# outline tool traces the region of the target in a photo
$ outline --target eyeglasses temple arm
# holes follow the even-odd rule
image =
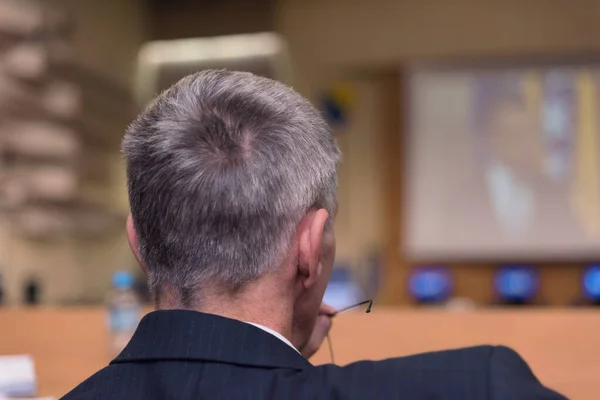
[[[373,300],[366,300],[361,302],[354,305],[349,306],[336,311],[335,313],[330,316],[333,317],[342,312],[358,307],[365,304],[368,304],[366,311],[366,313],[370,313],[373,302]]]

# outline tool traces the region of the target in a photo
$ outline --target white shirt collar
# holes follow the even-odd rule
[[[290,341],[278,332],[275,331],[270,328],[267,327],[262,325],[250,322],[245,322],[256,327],[276,337],[289,346],[299,353],[300,353],[293,345]]]

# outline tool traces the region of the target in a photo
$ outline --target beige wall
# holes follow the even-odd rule
[[[495,57],[509,56],[587,54],[600,51],[600,2],[592,0],[547,0],[533,1],[511,0],[396,0],[280,0],[277,7],[276,27],[289,41],[297,79],[296,86],[303,92],[312,95],[332,78],[356,68],[373,70],[377,67],[399,65],[404,62],[421,59]]]
[[[596,52],[600,49],[600,2],[592,0],[547,0],[533,1],[511,0],[396,0],[279,0],[276,15],[276,27],[289,41],[298,80],[297,86],[302,92],[312,94],[332,77],[350,69],[361,68],[373,69],[377,66],[390,66],[417,59],[493,57],[528,55],[560,55]]]
[[[381,131],[380,121],[377,117],[378,100],[375,86],[368,78],[349,81],[357,100],[347,125],[336,130],[337,141],[343,154],[342,161],[339,166],[339,209],[336,223],[337,249],[337,260],[342,263],[348,262],[354,267],[358,266],[366,254],[382,246],[382,227],[383,209],[377,206],[383,202],[382,196],[385,192],[380,171],[381,165],[381,148],[379,139]]]
[[[347,1],[331,0],[280,0],[277,26],[289,39],[298,59],[304,59],[303,65],[313,64],[313,71],[319,70],[321,65],[341,67],[359,65],[372,67],[374,63],[395,63],[418,57],[435,57],[494,56],[500,54],[519,54],[594,51],[600,48],[600,26],[596,23],[600,15],[600,3],[592,0],[567,1],[563,0],[524,1],[518,0],[463,0],[457,1],[435,0],[351,0]]]
[[[398,65],[403,62],[421,59],[493,57],[507,56],[584,54],[600,50],[600,2],[592,0],[547,0],[533,1],[511,0],[396,0],[280,0],[277,7],[276,27],[289,41],[297,78],[296,86],[302,91],[312,95],[331,78],[355,68],[372,69],[377,67]]]

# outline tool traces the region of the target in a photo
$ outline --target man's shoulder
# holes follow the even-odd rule
[[[492,354],[497,351],[506,351],[517,354],[508,348],[489,345],[434,351],[375,361],[358,361],[342,367],[324,365],[318,368],[326,370],[332,367],[338,372],[334,375],[341,378],[352,376],[354,380],[359,376],[361,381],[371,379],[375,382],[383,382],[390,375],[396,376],[394,382],[398,382],[398,378],[410,381],[410,376],[430,379],[439,377],[443,380],[445,376],[449,376],[450,371],[455,375],[470,375],[480,378],[485,378],[485,371],[490,362]]]
[[[146,394],[148,390],[153,390],[156,386],[148,372],[148,367],[133,364],[111,364],[101,369],[82,382],[61,398],[60,400],[90,400],[95,399],[130,400],[144,400],[150,398]]]
[[[341,370],[352,371],[358,369],[387,369],[391,367],[397,370],[405,367],[413,370],[417,369],[438,370],[453,367],[462,371],[468,371],[472,369],[481,370],[481,365],[489,362],[492,354],[497,351],[507,351],[516,354],[513,350],[502,346],[482,345],[480,346],[468,347],[434,351],[415,354],[375,361],[360,361],[349,364],[341,368]]]
[[[111,390],[111,383],[113,383],[117,377],[118,371],[114,366],[107,366],[100,370],[78,385],[60,399],[63,400],[88,399],[100,398],[98,396],[102,393],[107,392]]]
[[[480,346],[467,348],[432,352],[378,361],[359,361],[346,366],[326,365],[311,367],[296,371],[283,368],[265,368],[217,363],[186,363],[179,368],[172,362],[114,364],[100,371],[80,385],[63,399],[68,400],[79,400],[103,398],[136,400],[165,398],[165,392],[176,396],[191,393],[205,395],[219,393],[231,399],[265,398],[356,399],[368,398],[381,399],[423,399],[428,398],[478,400],[565,399],[543,387],[535,377],[523,359],[514,351],[505,347]],[[227,383],[229,379],[235,379],[235,386]]]
[[[286,372],[286,370],[271,370],[228,366],[236,371],[225,371],[226,366],[221,366],[223,373],[237,376],[241,385],[251,387],[263,381],[270,381],[273,385],[273,395],[297,390],[309,395],[301,398],[361,398],[372,391],[379,394],[374,398],[403,398],[396,393],[422,393],[421,388],[439,384],[441,378],[450,374],[460,376],[467,369],[474,371],[480,370],[482,363],[479,359],[485,358],[485,354],[490,352],[491,346],[483,346],[475,348],[442,351],[380,361],[361,361],[342,367],[331,365],[320,366],[296,372]],[[113,364],[99,371],[74,389],[62,399],[67,400],[95,399],[99,396],[114,399],[140,399],[149,397],[147,391],[149,387],[173,386],[174,380],[169,378],[169,373],[159,373],[164,379],[160,384],[150,377],[166,366],[158,363],[150,370],[148,364],[135,364]],[[214,368],[206,368],[205,363],[198,363],[204,373],[221,373]],[[453,368],[463,369],[462,373],[451,372]],[[186,366],[191,371],[193,363]],[[174,367],[171,362],[170,371]]]
[[[485,345],[472,347],[430,352],[378,361],[359,361],[343,367],[329,365],[318,367],[319,374],[328,384],[347,394],[364,392],[370,390],[380,394],[380,398],[443,398],[516,400],[527,399],[561,400],[566,399],[557,393],[544,387],[538,380],[522,357],[512,349],[504,346]]]
[[[316,367],[312,372],[316,381],[340,398],[362,398],[367,395],[373,398],[399,399],[406,398],[416,399],[427,398],[436,398],[487,399],[487,382],[486,363],[494,349],[493,345],[473,347],[424,353],[376,361],[358,361],[342,367],[333,365],[324,365]]]

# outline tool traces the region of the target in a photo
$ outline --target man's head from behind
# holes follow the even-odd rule
[[[331,271],[335,249],[332,225],[336,206],[338,148],[328,127],[317,110],[301,96],[283,84],[247,73],[209,70],[188,76],[163,93],[141,113],[128,129],[123,144],[127,165],[127,176],[131,215],[128,225],[128,236],[133,250],[148,276],[149,287],[161,307],[196,308],[212,296],[234,299],[258,282],[269,280],[271,287],[289,298],[295,323],[310,332]]]

